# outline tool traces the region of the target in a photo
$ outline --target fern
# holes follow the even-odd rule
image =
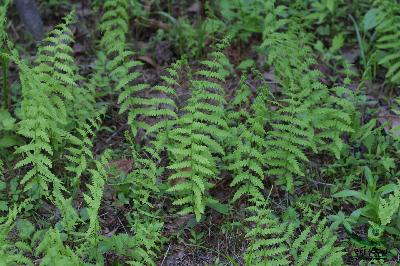
[[[264,155],[267,149],[265,140],[266,136],[265,128],[267,121],[268,113],[266,100],[268,91],[265,86],[258,87],[258,94],[253,104],[249,107],[248,98],[250,88],[246,83],[246,76],[243,74],[239,87],[238,93],[233,101],[234,108],[229,115],[232,120],[231,133],[231,138],[229,142],[233,150],[226,158],[230,163],[228,169],[234,172],[234,177],[230,185],[239,187],[234,195],[232,200],[234,201],[246,194],[252,197],[257,198],[261,196],[261,191],[264,187],[263,183],[265,176],[264,166],[266,162]]]
[[[288,191],[293,191],[294,186],[293,181],[293,175],[305,176],[300,166],[300,161],[307,162],[308,159],[303,151],[309,148],[317,151],[314,139],[314,131],[310,126],[311,118],[308,114],[314,103],[310,97],[312,94],[312,83],[315,78],[317,73],[308,71],[309,65],[313,62],[309,59],[306,59],[307,47],[298,47],[290,38],[288,34],[276,34],[277,38],[273,45],[271,41],[271,48],[269,56],[269,63],[275,62],[275,70],[280,80],[282,91],[286,97],[281,100],[281,107],[275,113],[272,124],[273,130],[268,132],[269,138],[267,141],[268,150],[266,154],[270,168],[267,172],[271,175],[277,175],[280,180],[286,183]],[[291,60],[285,58],[285,54],[289,51],[295,55]]]
[[[151,120],[150,124],[146,128],[146,135],[156,134],[158,139],[167,138],[168,132],[175,124],[178,117],[177,112],[178,107],[176,103],[177,99],[177,91],[181,88],[180,81],[180,70],[185,67],[187,63],[185,60],[179,60],[166,69],[166,74],[160,77],[163,83],[155,86],[152,89],[150,98],[144,103],[146,106],[143,111],[143,115],[146,120]]]
[[[133,69],[134,67],[141,66],[141,62],[132,59],[133,53],[128,51],[124,51],[113,60],[119,64],[110,74],[116,77],[119,77],[116,86],[116,91],[123,91],[119,94],[118,101],[120,105],[120,113],[128,112],[128,122],[135,136],[140,128],[145,128],[147,124],[140,119],[142,115],[146,114],[148,109],[146,107],[147,104],[154,104],[142,96],[145,90],[149,89],[149,85],[137,81],[141,74]]]
[[[64,245],[61,234],[58,230],[54,229],[50,229],[46,232],[44,237],[36,249],[36,256],[43,254],[43,257],[39,265],[47,266],[54,265],[60,265],[77,266],[82,265],[80,259],[74,252],[70,247]]]
[[[225,103],[223,87],[221,85],[225,80],[226,73],[225,66],[227,62],[222,52],[216,51],[211,54],[212,59],[201,62],[203,68],[195,72],[196,79],[190,79],[190,83],[192,95],[187,104],[183,109],[183,114],[178,118],[177,127],[172,130],[169,135],[172,141],[169,151],[170,157],[174,161],[167,167],[175,172],[168,177],[172,184],[168,191],[180,196],[172,203],[183,208],[179,213],[181,214],[194,213],[198,222],[204,213],[206,204],[216,202],[208,194],[208,190],[213,186],[210,181],[216,178],[218,172],[215,154],[224,155],[224,150],[221,144],[224,138],[228,136],[226,119],[224,113],[224,107]]]
[[[77,84],[83,79],[77,74],[78,70],[72,56],[73,50],[71,46],[74,41],[72,32],[70,28],[75,21],[75,13],[72,12],[64,18],[64,22],[53,29],[44,40],[38,51],[36,62],[35,60],[36,65],[34,69],[42,83],[48,85],[48,93],[55,105],[59,108],[60,116],[64,118],[66,125],[68,121],[68,130],[82,123],[87,119],[90,118],[93,111],[94,100],[91,94],[93,92]]]
[[[392,83],[396,84],[400,84],[400,54],[399,50],[400,44],[400,4],[396,1],[379,0],[374,3],[378,7],[378,11],[377,18],[378,24],[376,28],[378,35],[376,47],[382,54],[382,58],[377,62],[382,65],[388,69],[386,76]]]
[[[255,215],[246,218],[248,222],[254,223],[254,227],[250,228],[246,236],[252,239],[244,257],[247,265],[343,265],[342,257],[345,253],[341,247],[335,247],[336,238],[327,226],[327,219],[319,219],[319,213],[307,217],[307,210],[303,210],[303,214],[311,221],[310,225],[299,226],[292,222],[282,222],[269,210],[266,201],[262,198],[252,199],[253,205],[247,209]],[[295,236],[295,231],[299,231],[299,235]]]
[[[266,15],[264,21],[264,29],[262,33],[263,35],[263,39],[265,39],[269,38],[269,35],[276,32],[286,26],[286,25],[289,21],[290,20],[284,18],[285,12],[287,12],[287,7],[283,5],[276,5],[276,0],[268,0],[270,1],[266,1],[265,5]]]
[[[110,72],[124,64],[125,63],[120,60],[125,58],[122,55],[126,49],[126,36],[128,29],[128,21],[129,17],[127,12],[128,8],[127,1],[123,0],[114,1],[108,0],[103,2],[103,8],[104,12],[100,20],[99,29],[102,34],[99,44],[100,51],[97,53],[97,57],[95,63],[94,71],[90,84],[95,87],[100,88],[103,93],[109,94],[113,92],[112,89],[115,83],[124,76],[109,75]]]
[[[108,80],[108,86],[115,88],[115,91],[120,92],[118,98],[118,104],[120,104],[120,113],[128,112],[128,123],[131,127],[133,134],[136,135],[139,129],[147,124],[138,120],[138,118],[146,110],[145,106],[149,103],[148,99],[143,98],[143,92],[150,87],[146,84],[137,81],[141,75],[135,68],[142,65],[142,63],[133,59],[134,53],[129,50],[126,41],[126,34],[128,30],[128,22],[129,18],[128,11],[128,1],[123,0],[113,1],[109,0],[104,2],[104,6],[105,12],[100,23],[100,29],[103,33],[100,43],[100,47],[104,50],[107,61],[105,66],[108,73],[101,73],[108,75],[113,78]]]
[[[55,206],[57,207],[61,214],[62,218],[56,225],[56,229],[60,231],[60,232],[64,232],[68,234],[68,236],[74,236],[76,232],[78,225],[82,222],[79,216],[77,210],[73,206],[73,197],[65,198],[62,193],[62,192],[58,186],[55,186],[53,190],[53,201]]]
[[[6,25],[5,25],[7,21],[6,14],[8,9],[11,2],[11,0],[4,0],[0,7],[0,42],[3,46],[3,41],[5,40],[7,36],[6,31]],[[2,48],[1,46],[0,48]]]
[[[155,251],[159,249],[158,245],[159,239],[160,224],[148,222],[147,224],[137,223],[133,226],[135,233],[133,236],[125,234],[119,234],[115,235],[110,238],[105,238],[104,241],[105,244],[109,245],[111,250],[114,250],[117,255],[127,257],[125,263],[128,265],[157,265],[153,259],[156,255]]]
[[[312,126],[315,131],[315,140],[318,146],[319,152],[324,151],[333,153],[338,160],[339,158],[344,144],[341,136],[345,133],[349,133],[354,132],[352,125],[352,117],[355,111],[353,103],[345,97],[352,97],[353,93],[347,88],[343,86],[339,86],[328,89],[325,84],[317,83],[315,85],[318,89],[320,93],[318,96],[317,103],[319,102],[318,107],[313,109],[311,113],[312,117]]]
[[[60,180],[51,171],[52,166],[51,157],[53,154],[53,149],[51,143],[51,136],[54,131],[60,134],[60,124],[64,121],[60,121],[57,108],[54,106],[46,93],[42,88],[43,84],[38,79],[34,72],[22,62],[17,59],[16,61],[20,69],[20,76],[22,88],[23,98],[21,105],[22,119],[19,124],[19,128],[18,133],[31,141],[29,143],[20,147],[16,150],[17,154],[24,154],[25,158],[17,163],[15,167],[20,168],[26,165],[30,165],[30,170],[25,174],[20,183],[25,185],[25,190],[35,189],[39,189],[40,194],[48,194],[48,183],[57,182]]]
[[[154,260],[159,249],[159,244],[162,239],[161,232],[163,225],[157,212],[156,212],[152,202],[158,199],[160,191],[157,182],[157,177],[159,173],[157,167],[160,157],[156,151],[156,147],[150,145],[137,152],[134,148],[132,156],[134,164],[133,169],[128,175],[121,180],[117,180],[116,185],[129,185],[128,197],[130,200],[129,204],[132,210],[126,216],[132,231],[132,235],[124,234],[115,235],[110,238],[101,238],[101,242],[111,248],[116,254],[127,257],[126,262],[130,265],[156,265]]]
[[[310,55],[310,48],[304,44],[299,47],[294,38],[306,38],[301,35],[289,33],[274,33],[269,40],[265,41],[265,45],[269,46],[269,63],[274,65],[276,74],[284,96],[279,102],[279,106],[273,115],[272,130],[268,132],[267,146],[268,150],[266,154],[269,167],[268,174],[277,176],[280,183],[286,183],[287,191],[294,191],[294,176],[305,176],[301,166],[301,162],[307,162],[308,158],[305,152],[310,149],[315,153],[319,151],[327,150],[339,157],[342,146],[341,135],[345,132],[352,132],[351,121],[349,113],[353,108],[346,110],[352,103],[339,97],[349,91],[342,87],[330,89],[319,81],[320,71],[310,70],[311,66],[315,62]],[[291,58],[287,58],[286,54],[292,54]]]
[[[379,209],[378,213],[380,221],[381,221],[381,225],[388,225],[393,221],[400,221],[400,180],[399,183],[393,193],[389,195],[387,199],[381,197],[379,203]]]
[[[102,120],[101,117],[104,113],[104,109],[101,109],[95,117],[87,120],[87,123],[83,124],[82,127],[77,129],[78,137],[73,138],[75,146],[67,148],[69,154],[65,157],[68,159],[69,163],[65,169],[74,174],[73,179],[71,183],[74,188],[79,187],[80,177],[87,170],[88,159],[93,159],[92,153],[91,148],[92,150],[93,144],[91,139],[95,136],[96,132],[99,128]]]
[[[100,46],[107,56],[112,56],[114,53],[119,54],[126,49],[126,35],[129,29],[128,24],[129,17],[128,12],[128,5],[129,1],[123,0],[105,0],[103,6],[104,13],[101,19],[99,28],[102,33],[102,36],[100,42]]]
[[[89,225],[87,230],[85,234],[85,239],[90,242],[95,241],[96,243],[98,232],[100,229],[98,214],[100,207],[104,189],[105,181],[107,178],[107,173],[105,167],[107,165],[110,158],[110,151],[105,151],[101,157],[100,160],[96,161],[96,169],[89,169],[92,177],[92,184],[87,184],[90,194],[84,194],[84,199],[88,207]]]
[[[73,101],[75,96],[81,98],[84,94],[80,93],[76,82],[78,78],[72,57],[68,54],[72,53],[72,48],[68,45],[73,41],[71,31],[68,26],[72,23],[74,17],[74,13],[70,13],[65,19],[65,23],[61,24],[51,31],[45,40],[44,45],[39,48],[38,56],[36,62],[36,66],[32,69],[22,62],[14,52],[14,59],[20,68],[20,76],[22,87],[23,100],[22,103],[22,119],[19,125],[19,134],[31,140],[29,144],[23,146],[18,149],[16,153],[25,153],[25,159],[19,162],[15,167],[19,168],[26,165],[30,165],[31,169],[27,172],[21,181],[21,185],[26,183],[25,190],[32,189],[36,190],[39,189],[39,194],[43,194],[48,195],[48,183],[62,183],[51,171],[52,165],[51,158],[54,154],[56,144],[62,143],[66,140],[71,141],[71,135],[67,125],[70,117],[73,117],[74,111],[66,107],[66,103],[69,108],[68,101]],[[76,105],[71,105],[75,108],[79,107]]]
[[[72,99],[71,88],[77,86],[74,71],[74,61],[70,54],[72,51],[70,44],[74,42],[72,31],[68,28],[74,19],[74,13],[71,13],[64,18],[66,22],[60,24],[51,31],[45,39],[39,48],[36,63],[35,71],[42,83],[49,85],[48,92],[63,96],[67,99]]]
[[[7,216],[0,219],[0,266],[27,265],[34,265],[28,257],[24,256],[24,252],[30,252],[31,250],[29,246],[22,242],[17,241],[17,242],[10,243],[7,238],[14,225],[16,217],[21,211],[27,202],[26,202],[18,206],[14,206],[14,208],[10,208]]]

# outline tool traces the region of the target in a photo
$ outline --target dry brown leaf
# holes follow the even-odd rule
[[[156,69],[160,68],[159,67],[150,56],[145,55],[143,56],[139,56],[138,59],[139,60],[146,63],[150,65]]]
[[[125,158],[120,160],[110,162],[109,165],[111,167],[116,167],[114,168],[118,171],[116,172],[123,172],[126,176],[132,169],[133,165],[133,161],[134,160]]]

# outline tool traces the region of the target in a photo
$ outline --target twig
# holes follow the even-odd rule
[[[171,244],[170,242],[168,246],[168,247],[163,257],[163,259],[161,263],[161,266],[162,266],[167,255],[169,251]]]
[[[117,218],[119,222],[124,230],[127,235],[128,233],[125,227],[121,221],[118,215],[117,214]]]
[[[128,124],[127,123],[122,126],[109,137],[106,139],[105,143],[108,144],[111,140],[114,137],[119,133],[128,127]]]

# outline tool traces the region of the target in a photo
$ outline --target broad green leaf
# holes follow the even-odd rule
[[[255,64],[254,60],[250,59],[245,59],[247,60],[243,60],[239,65],[237,68],[241,70],[245,70],[250,68],[255,65]]]
[[[209,200],[206,205],[211,208],[220,213],[225,215],[229,214],[230,210],[230,206],[228,204],[224,204],[217,201],[211,200]]]
[[[374,8],[372,9],[370,9],[365,15],[363,21],[363,28],[365,32],[371,29],[376,27],[377,23],[377,19],[378,9]]]
[[[33,224],[28,220],[24,219],[18,219],[16,223],[16,227],[18,231],[21,238],[24,239],[28,239],[35,230],[35,228]]]
[[[17,136],[13,135],[3,135],[5,136],[0,136],[0,149],[3,149],[15,146],[21,143],[21,141]]]
[[[390,171],[390,169],[395,168],[395,163],[393,158],[387,157],[383,157],[381,161],[382,164],[387,171]]]
[[[6,183],[4,181],[0,181],[0,191],[4,190],[6,187]]]
[[[372,188],[370,189],[375,189],[375,185],[374,187],[375,181],[373,175],[369,167],[367,165],[364,169],[364,174],[367,180],[368,187]]]
[[[4,110],[0,110],[0,130],[5,130],[9,131],[14,129],[15,125],[16,118],[15,120],[8,111]]]
[[[336,0],[327,0],[327,2],[326,2],[328,10],[332,13],[334,12],[335,8]]]
[[[345,190],[338,192],[331,196],[338,198],[341,197],[354,197],[361,200],[368,201],[368,200],[365,195],[358,191],[352,190]]]
[[[7,211],[8,209],[8,203],[5,201],[0,201],[0,211]]]

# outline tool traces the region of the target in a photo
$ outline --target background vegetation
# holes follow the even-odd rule
[[[396,0],[222,0],[211,1],[159,0],[133,0],[75,1],[55,0],[31,1],[29,8],[18,1],[2,0],[0,8],[1,80],[0,141],[0,265],[396,265],[400,259],[400,2]]]

